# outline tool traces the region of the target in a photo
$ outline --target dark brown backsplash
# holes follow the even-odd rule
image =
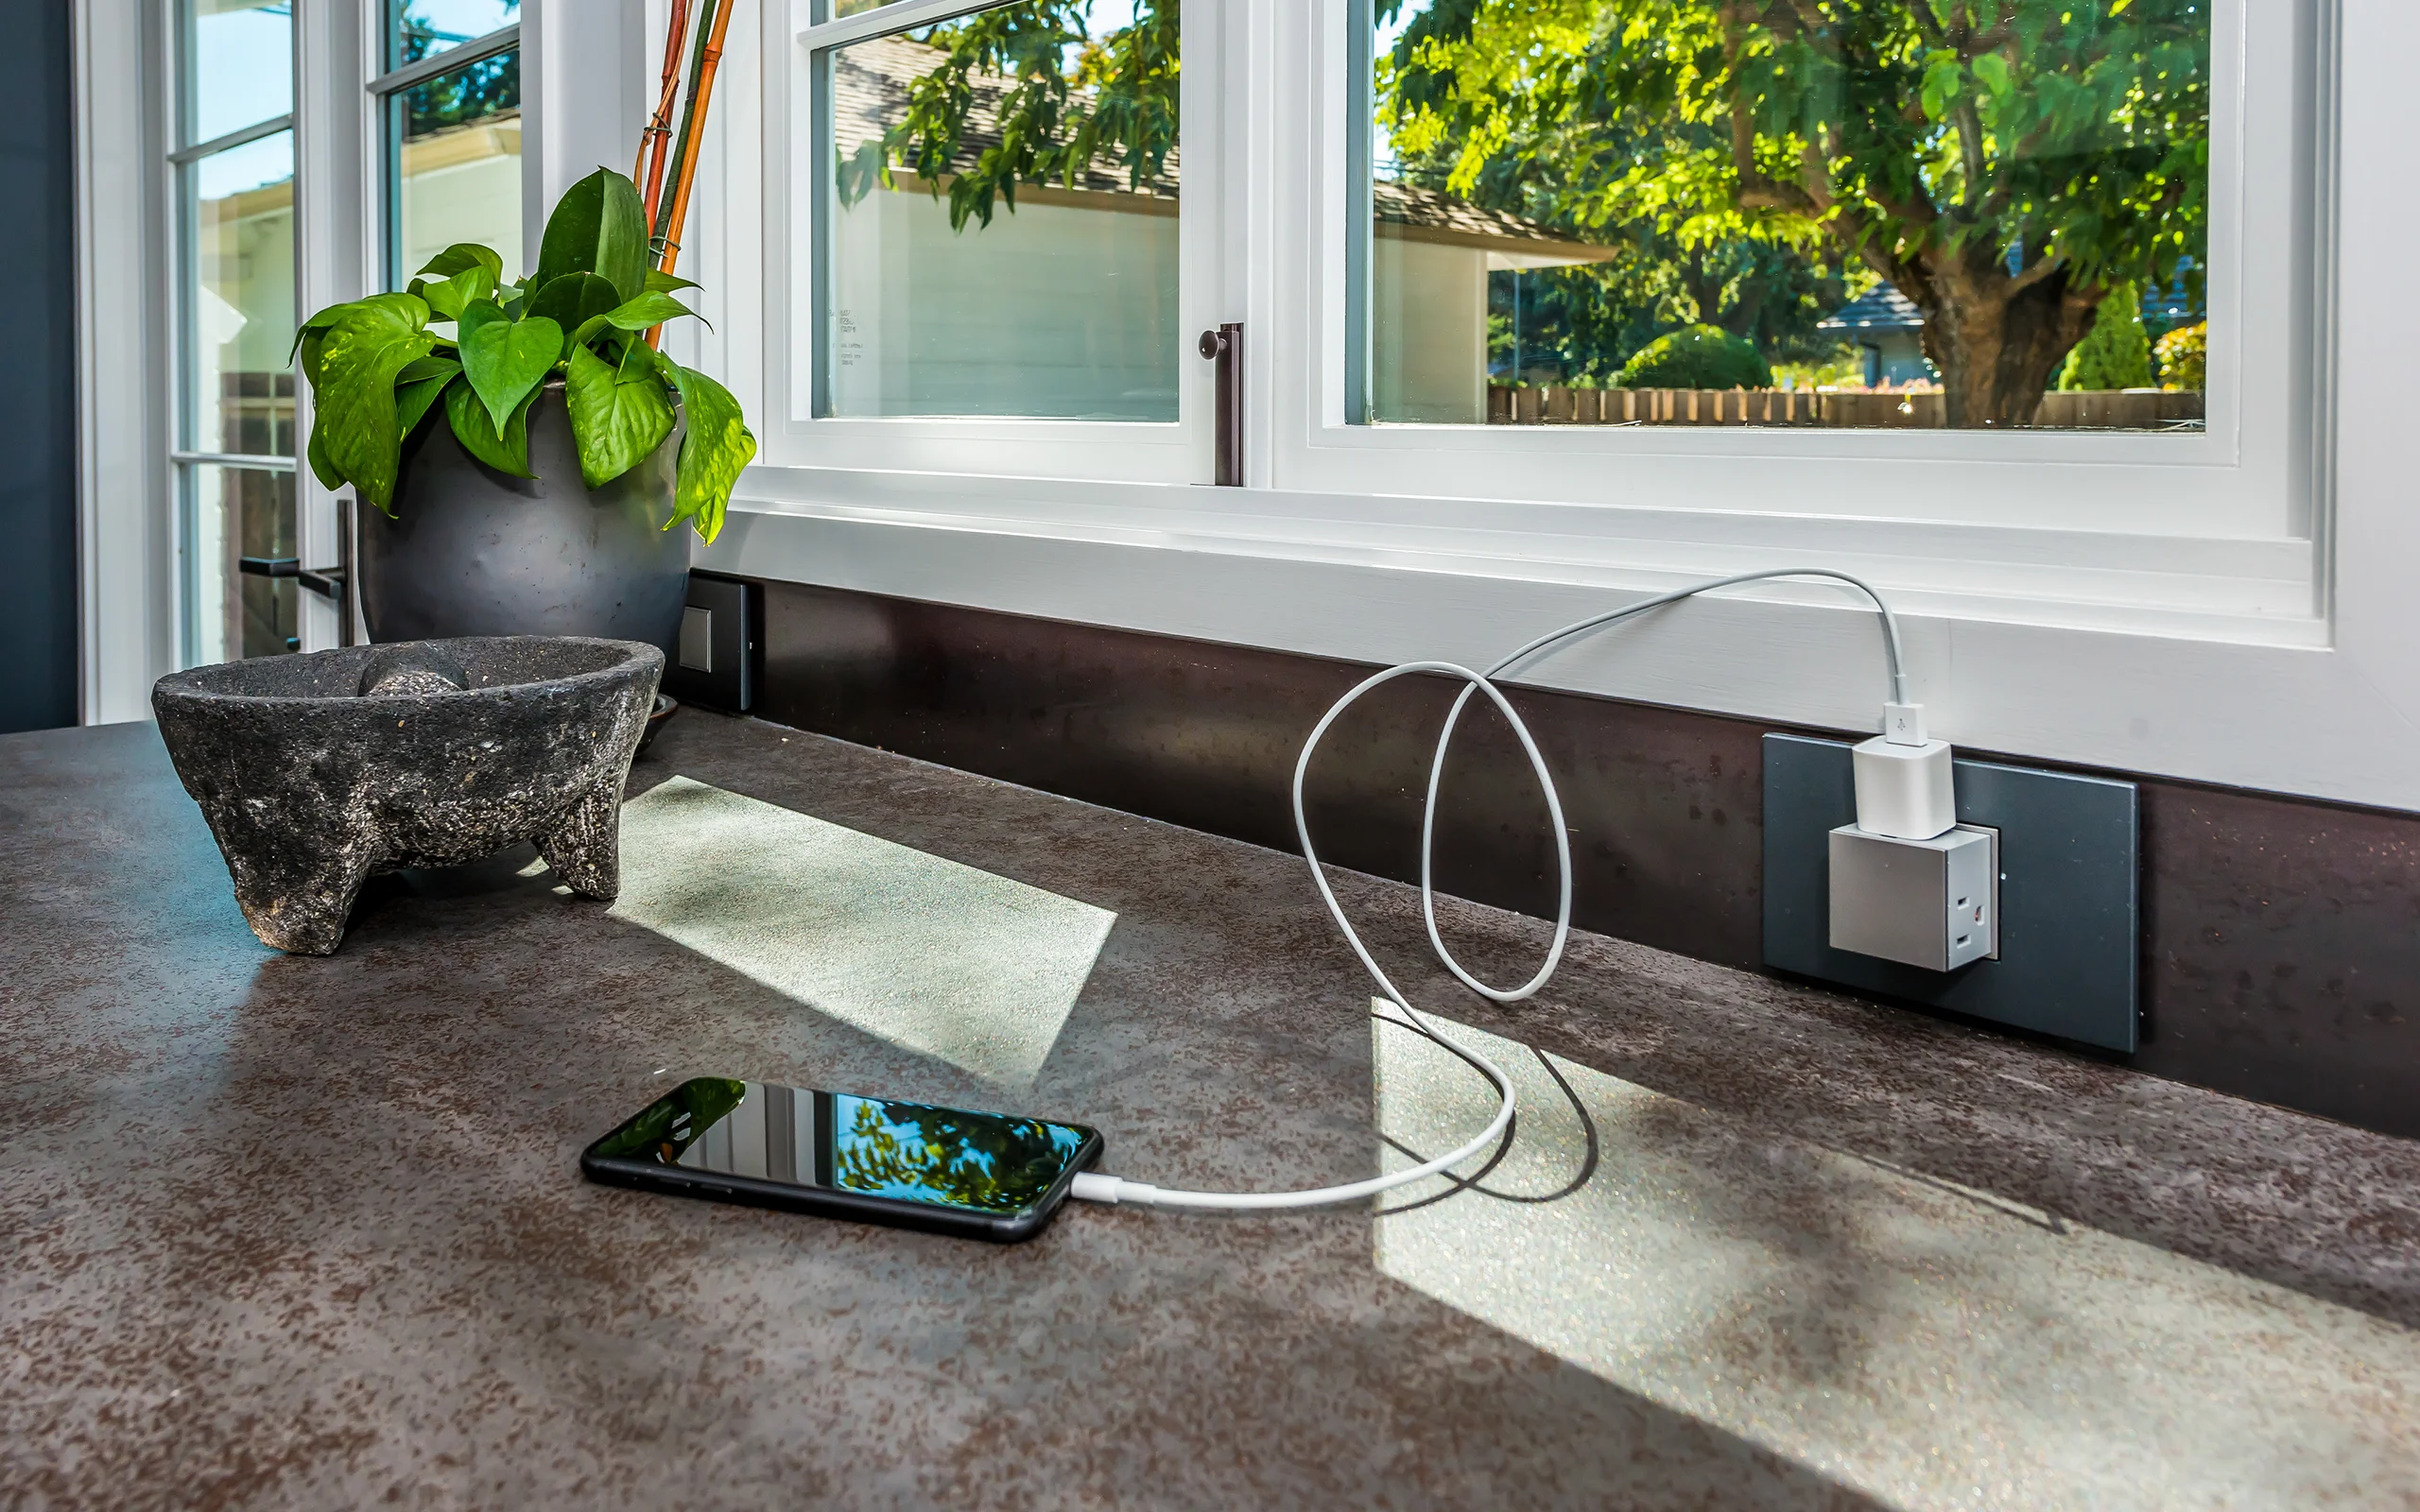
[[[1288,793],[1302,741],[1329,704],[1371,669],[1356,663],[773,581],[765,585],[765,667],[756,713],[774,721],[1273,848],[1296,850]],[[2144,1046],[2128,1062],[2145,1071],[2403,1135],[2420,1131],[2420,818],[2142,778]],[[1761,734],[1778,726],[1572,694],[1527,690],[1512,695],[1557,778],[1573,840],[1576,925],[1729,966],[1760,966]],[[1416,881],[1419,802],[1450,684],[1409,678],[1377,690],[1330,731],[1306,789],[1314,832],[1326,860],[1386,876]],[[1475,705],[1445,777],[1436,874],[1440,890],[1537,915],[1555,903],[1551,842],[1537,784],[1502,718]]]

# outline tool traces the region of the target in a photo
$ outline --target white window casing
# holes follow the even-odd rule
[[[835,418],[816,414],[816,289],[829,146],[817,79],[821,60],[838,48],[985,8],[963,0],[908,0],[836,21],[816,23],[808,0],[769,0],[764,9],[763,141],[765,175],[763,318],[769,331],[793,333],[768,360],[762,405],[752,408],[762,465],[890,471],[1017,474],[1175,484],[1208,475],[1213,394],[1207,367],[1191,357],[1191,334],[1231,318],[1217,273],[1226,261],[1219,233],[1223,134],[1215,127],[1220,112],[1217,7],[1197,2],[1184,12],[1180,104],[1183,171],[1179,199],[1177,329],[1184,334],[1178,370],[1178,420],[1173,423],[1021,419]],[[745,3],[733,19],[735,29],[749,18]],[[717,93],[716,115],[734,103]]]

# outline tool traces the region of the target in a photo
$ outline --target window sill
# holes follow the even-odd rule
[[[2412,731],[2311,613],[2310,545],[1760,516],[835,470],[758,468],[747,473],[722,536],[694,558],[709,570],[1374,663],[1430,657],[1472,662],[1626,598],[1704,575],[1800,562],[1868,575],[1901,609],[1912,679],[1938,733],[1980,751],[2374,805],[2420,810],[2420,769],[2402,758]],[[1875,729],[1882,682],[1872,618],[1838,589],[1790,584],[1702,599],[1548,658],[1522,681],[1798,727]]]
[[[2313,613],[2314,549],[2308,541],[2185,537],[1785,514],[1023,478],[951,473],[812,468],[752,468],[734,511],[836,523],[977,533],[1630,592],[1656,591],[1694,578],[1795,562],[1866,576],[1910,614],[2258,645],[2314,647],[2328,644],[2327,621]],[[1829,603],[1831,591],[1783,587],[1774,595]]]

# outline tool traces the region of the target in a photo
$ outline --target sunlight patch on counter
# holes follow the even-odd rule
[[[803,1005],[879,1038],[1021,1091],[1031,1087],[1086,982],[1116,916],[1112,912],[750,798],[677,777],[624,804],[621,832],[622,885],[613,917],[643,926]]]
[[[1514,1144],[1474,1191],[1452,1195],[1443,1177],[1389,1194],[1375,1227],[1375,1262],[1383,1273],[1618,1386],[1802,1464],[1867,1495],[1903,1508],[2369,1506],[2420,1502],[2420,1335],[2391,1323],[1922,1174],[1805,1143],[1478,1031],[1439,1020],[1445,1032],[1483,1050],[1513,1075],[1520,1101]],[[1399,1028],[1374,1025],[1379,1132],[1424,1157],[1460,1143],[1495,1109],[1493,1089],[1458,1058]],[[1416,1162],[1389,1143],[1381,1159],[1390,1171]]]

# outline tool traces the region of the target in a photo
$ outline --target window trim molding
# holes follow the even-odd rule
[[[817,292],[821,284],[821,222],[828,175],[821,171],[823,104],[821,60],[838,48],[992,9],[1003,0],[910,0],[834,21],[815,22],[807,0],[764,0],[767,65],[762,72],[763,152],[769,208],[762,220],[763,388],[758,401],[761,466],[903,468],[912,471],[1055,473],[1093,479],[1167,484],[1210,476],[1212,446],[1212,365],[1193,359],[1185,333],[1217,325],[1237,308],[1222,283],[1224,197],[1220,46],[1229,18],[1223,7],[1189,7],[1184,20],[1183,120],[1211,123],[1184,136],[1184,183],[1179,201],[1177,419],[1173,423],[1002,417],[826,417],[814,414],[822,328]],[[817,165],[805,173],[791,171],[802,161]]]
[[[146,0],[81,0],[70,8],[76,82],[75,97],[79,538],[79,718],[89,725],[147,718],[150,684],[173,667],[177,616],[172,505],[163,458],[168,440],[163,346],[165,289],[161,148],[175,127],[164,106],[167,74],[157,8]]]
[[[1326,543],[1215,533],[1193,489],[818,470],[751,471],[721,536],[692,558],[711,570],[1374,663],[1432,658],[1479,665],[1532,634],[1697,576],[1617,554],[1583,572],[1565,562],[1423,553],[1345,533]],[[2024,610],[2000,615],[1900,590],[1911,675],[1936,732],[1979,750],[2385,807],[2420,810],[2420,729],[2378,686],[2377,660],[2332,644],[2261,643],[2219,625],[2044,623]],[[1851,730],[1875,728],[1870,613],[1810,586],[1772,588],[1695,602],[1585,644],[1524,675],[1525,683],[1786,724]],[[1097,501],[1101,518],[1080,529],[1048,509]],[[1305,497],[1274,493],[1254,501],[1284,510]],[[1136,507],[1144,491],[1160,494],[1161,517]]]

